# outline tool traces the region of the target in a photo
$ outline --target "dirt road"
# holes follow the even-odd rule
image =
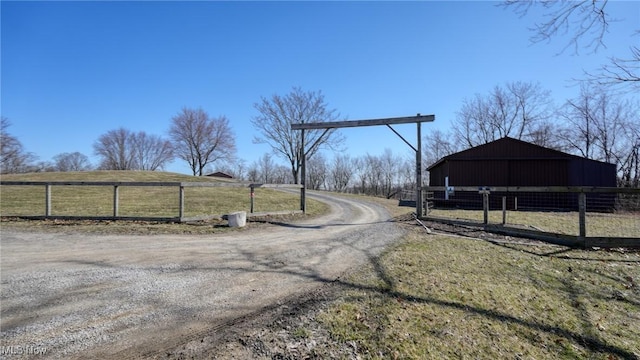
[[[388,215],[381,207],[358,200],[339,198],[321,193],[309,194],[331,205],[331,214],[304,222],[270,226],[231,234],[206,236],[168,235],[140,236],[33,233],[1,230],[1,287],[0,302],[1,358],[112,358],[165,357],[170,350],[205,336],[214,338],[233,325],[235,319],[260,311],[287,298],[304,294],[323,284],[334,280],[346,271],[370,261],[385,247],[401,235],[401,230],[388,221]]]

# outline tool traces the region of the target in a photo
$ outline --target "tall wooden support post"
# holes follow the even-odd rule
[[[417,136],[416,159],[416,216],[419,220],[423,215],[423,195],[422,190],[423,186],[422,177],[422,157],[421,134],[421,123],[417,121]]]
[[[586,194],[582,191],[579,195],[579,238],[583,240],[585,240],[586,236]]]
[[[47,217],[51,216],[51,186],[50,184],[46,184],[45,189],[45,216]]]
[[[305,131],[303,128],[301,131],[301,167],[300,182],[302,186],[300,192],[301,190],[300,197],[300,210],[306,214],[306,162],[305,139]]]
[[[179,215],[178,215],[181,222],[184,215],[184,201],[185,193],[184,186],[179,186]]]
[[[255,188],[252,183],[250,186],[250,213],[254,213],[254,206],[255,192]]]
[[[119,200],[119,187],[118,185],[114,185],[113,200],[113,217],[117,217],[118,216]]]

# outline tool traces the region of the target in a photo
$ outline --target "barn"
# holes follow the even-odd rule
[[[509,137],[504,138],[443,157],[435,163],[428,167],[430,186],[476,186],[502,187],[511,186],[541,187],[548,186],[583,186],[616,187],[616,165],[584,158]],[[527,194],[505,193],[492,195],[492,207],[501,206],[502,196],[507,196],[508,207],[513,208],[517,203],[519,208],[554,209],[577,210],[577,194],[562,193],[544,194]],[[481,200],[477,194],[454,193],[447,198],[443,192],[433,194],[437,205],[472,208],[481,207]],[[613,207],[614,198],[607,194],[589,194],[587,198],[587,207],[593,210],[598,206],[604,209]]]

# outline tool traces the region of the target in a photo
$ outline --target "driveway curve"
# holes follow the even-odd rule
[[[11,351],[12,358],[39,357],[44,351],[47,358],[114,358],[162,357],[167,350],[191,342],[204,334],[222,332],[237,319],[260,311],[285,299],[304,294],[375,258],[384,248],[402,235],[402,231],[389,221],[389,214],[378,205],[354,198],[345,198],[319,192],[308,192],[309,196],[329,204],[331,213],[318,218],[229,234],[211,235],[157,235],[149,236],[95,235],[1,231],[0,266],[1,272],[0,315],[1,345],[4,352]]]

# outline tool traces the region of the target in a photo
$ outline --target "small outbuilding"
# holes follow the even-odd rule
[[[464,186],[510,187],[515,186],[535,187],[558,186],[581,186],[616,187],[616,165],[577,156],[508,137],[443,157],[432,165],[428,167],[430,186]],[[534,193],[524,194],[506,193],[493,196],[492,207],[502,200],[500,195],[507,196],[508,206],[512,208],[517,200],[519,208],[533,208],[577,210],[577,194],[561,193],[552,193],[546,194]],[[436,205],[441,205],[473,208],[481,205],[477,195],[470,202],[470,194],[457,193],[447,198],[443,192],[434,194]],[[609,194],[588,194],[587,207],[594,210],[594,206],[612,209],[614,200]]]
[[[217,172],[212,173],[205,175],[209,177],[214,177],[228,179],[233,179],[233,176],[224,172],[219,171]]]

